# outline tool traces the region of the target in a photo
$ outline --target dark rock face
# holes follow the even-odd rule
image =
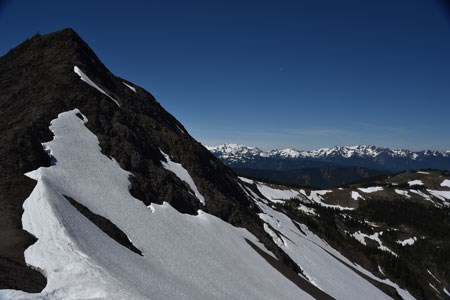
[[[117,160],[122,168],[132,173],[130,192],[146,204],[168,202],[180,212],[194,214],[199,208],[234,225],[247,228],[281,259],[295,270],[296,266],[272,241],[265,233],[253,202],[248,199],[237,184],[234,172],[224,165],[199,143],[194,140],[174,117],[164,110],[151,94],[136,86],[136,94],[123,84],[124,80],[113,75],[101,62],[81,38],[70,29],[42,36],[36,35],[0,58],[0,230],[0,289],[11,288],[33,292],[41,290],[45,285],[45,280],[40,273],[26,267],[23,254],[25,249],[34,242],[34,238],[21,229],[22,204],[36,184],[22,174],[42,166],[50,166],[50,159],[40,144],[53,138],[48,128],[50,121],[62,112],[77,108],[88,118],[87,126],[99,138],[100,146],[104,154]],[[162,157],[161,150],[169,155],[172,160],[182,164],[192,177],[206,200],[205,207],[192,195],[188,186],[172,173],[161,166]],[[84,82],[72,71],[77,65],[89,78],[120,103],[120,108],[106,96]]]
[[[81,204],[77,202],[71,198],[66,196],[66,198],[72,206],[73,206],[89,220],[93,223],[99,228],[106,234],[120,244],[131,251],[137,254],[143,256],[142,252],[133,245],[124,232],[120,230],[117,226],[107,219],[90,211],[90,210]]]

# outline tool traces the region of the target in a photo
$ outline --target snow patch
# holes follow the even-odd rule
[[[137,93],[136,90],[136,88],[124,82],[122,82],[122,83],[135,93]]]
[[[446,202],[446,200],[450,200],[450,191],[442,191],[427,189],[428,192],[435,197],[442,201],[444,205],[449,206],[450,206],[450,203]]]
[[[435,290],[439,295],[440,293],[436,287],[430,283],[429,282],[429,286]]]
[[[359,242],[364,245],[368,245],[367,244],[365,240],[366,237],[368,237],[368,235],[364,234],[359,231],[354,233],[351,236],[357,240]]]
[[[381,250],[389,253],[397,257],[398,257],[398,255],[387,247],[383,245],[383,243],[380,238],[381,235],[382,237],[383,232],[376,232],[372,235],[368,235],[359,231],[358,231],[350,235],[353,237],[363,245],[367,245],[366,238],[370,239],[378,243],[378,247],[377,248]]]
[[[267,203],[267,200],[265,199],[260,198],[257,194],[253,192],[253,190],[242,184],[238,181],[237,183],[246,194],[246,195],[252,199],[262,201],[265,203]]]
[[[354,208],[350,207],[345,207],[338,205],[329,204],[324,202],[323,196],[329,193],[333,191],[329,190],[321,190],[311,191],[309,197],[305,191],[306,190],[301,189],[299,192],[304,196],[311,201],[316,203],[324,207],[336,209],[341,210],[354,210]]]
[[[434,202],[428,194],[426,194],[423,192],[419,190],[416,190],[412,189],[408,191],[416,194],[422,197],[426,200],[432,202],[434,205]]]
[[[357,189],[364,193],[372,193],[380,191],[384,190],[383,189],[383,187],[377,186],[373,187],[363,188],[359,188]]]
[[[436,278],[432,272],[427,269],[428,274],[432,276],[434,280],[435,280],[439,283],[441,283],[441,281]]]
[[[310,196],[309,197],[312,201],[320,203],[323,199],[322,196],[327,195],[325,194],[333,192],[330,190],[318,190],[314,191],[314,190],[310,192]]]
[[[395,193],[396,193],[400,195],[405,196],[407,198],[411,198],[411,197],[408,193],[408,191],[404,190],[395,189]]]
[[[410,187],[416,185],[424,185],[422,181],[423,180],[412,180],[414,181],[409,181],[408,184]]]
[[[283,202],[286,200],[288,200],[299,197],[299,192],[291,189],[287,190],[285,190],[273,188],[261,183],[257,183],[257,188],[260,193],[266,198],[271,201],[277,203]]]
[[[450,180],[446,179],[440,184],[440,186],[445,187],[449,187],[450,189]]]
[[[374,228],[380,227],[379,225],[374,222],[368,221],[369,220],[364,220],[364,222],[368,225],[372,227],[376,227]]]
[[[414,244],[417,240],[417,237],[413,237],[406,239],[401,241],[401,240],[396,241],[397,243],[402,245],[403,246],[408,246],[406,245],[410,246]]]
[[[429,172],[421,171],[417,171],[418,174],[422,174],[429,175],[430,173]]]
[[[315,209],[308,207],[300,203],[298,207],[296,208],[299,210],[305,213],[305,214],[312,215],[317,215],[316,211],[315,210]]]
[[[361,196],[358,192],[354,191],[352,191],[351,194],[351,196],[353,200],[357,200],[362,199],[360,200],[365,200],[364,197]]]
[[[250,184],[254,184],[254,181],[250,179],[243,177],[238,177],[240,180],[246,183]]]
[[[96,84],[80,69],[76,66],[74,66],[74,72],[78,75],[79,75],[81,80],[85,82],[89,85],[93,87],[108,97],[119,107],[120,107],[120,104],[112,97],[108,94]]]
[[[186,134],[186,132],[181,128],[177,125],[176,124],[177,129],[183,134]]]
[[[205,205],[205,199],[202,194],[198,191],[197,187],[194,182],[192,178],[186,169],[179,163],[173,162],[167,154],[165,153],[160,149],[161,154],[163,155],[166,161],[161,161],[162,164],[165,169],[170,171],[176,175],[180,180],[188,184],[188,185],[194,193],[194,194],[200,202],[204,205]]]
[[[381,267],[378,265],[378,269],[380,273],[384,276],[386,276]]]
[[[286,245],[286,243],[284,239],[277,234],[271,229],[267,223],[264,223],[263,226],[264,229],[267,234],[269,234],[270,238],[271,236],[273,240],[279,247],[285,247]]]

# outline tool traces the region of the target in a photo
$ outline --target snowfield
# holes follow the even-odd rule
[[[409,181],[408,184],[409,186],[420,185],[424,185],[422,181],[423,180],[411,180],[413,181]]]
[[[60,114],[49,126],[55,138],[44,145],[57,160],[56,164],[46,168],[40,168],[26,175],[37,181],[37,185],[24,204],[23,225],[25,230],[37,237],[38,241],[26,250],[25,257],[27,264],[39,269],[47,276],[48,284],[40,294],[33,294],[12,290],[0,290],[0,299],[14,300],[19,299],[203,299],[310,299],[311,297],[283,276],[271,266],[247,243],[246,239],[266,251],[253,235],[246,230],[234,227],[215,217],[201,211],[195,216],[179,213],[167,203],[160,205],[153,204],[149,208],[129,194],[129,173],[125,171],[112,159],[101,153],[97,137],[84,126],[88,119],[77,117],[77,109]],[[138,249],[142,251],[143,256],[138,255],[114,241],[75,209],[63,195],[69,196],[95,213],[108,219],[123,231]]]
[[[294,224],[292,220],[284,214],[277,211],[271,208],[267,205],[255,199],[256,202],[263,212],[259,215],[262,220],[273,228],[281,233],[278,235],[266,225],[264,228],[270,234],[279,247],[289,255],[299,266],[302,270],[305,278],[331,296],[337,299],[392,299],[385,294],[349,267],[351,266],[360,272],[369,277],[380,282],[393,286],[404,299],[415,299],[407,291],[403,290],[389,280],[381,280],[366,270],[350,261],[308,229],[308,227],[303,224],[298,223]]]

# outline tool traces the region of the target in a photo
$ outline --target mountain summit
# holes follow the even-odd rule
[[[232,171],[224,166],[203,147],[191,137],[181,123],[163,109],[153,96],[141,88],[112,74],[82,39],[71,28],[43,36],[37,35],[13,49],[0,59],[0,111],[1,149],[0,156],[1,234],[7,237],[0,243],[1,269],[9,271],[0,273],[0,288],[16,288],[32,292],[40,291],[45,285],[45,281],[40,273],[28,268],[24,260],[24,251],[36,240],[22,229],[21,219],[23,203],[31,193],[37,182],[23,175],[38,168],[48,168],[54,164],[59,166],[59,158],[54,155],[52,149],[43,148],[42,143],[54,139],[56,134],[48,127],[59,114],[77,109],[76,115],[85,120],[85,126],[96,136],[103,155],[113,158],[125,170],[130,173],[130,193],[144,205],[168,203],[180,212],[196,215],[199,209],[216,216],[234,225],[250,228],[276,252],[283,256],[263,230],[254,205],[236,183],[236,178]],[[78,202],[77,195],[66,195]],[[88,208],[92,208],[86,202],[82,204]],[[200,202],[199,195],[207,200]],[[84,163],[80,157],[79,165]]]
[[[34,36],[0,58],[0,238],[0,299],[315,299],[410,299],[435,292],[429,286],[392,268],[381,269],[379,265],[390,266],[392,261],[403,268],[404,264],[394,256],[403,251],[396,245],[388,245],[397,252],[385,252],[376,247],[362,252],[355,245],[353,235],[365,241],[362,231],[369,233],[369,228],[352,213],[362,201],[353,195],[348,201],[356,201],[350,206],[324,202],[327,191],[296,191],[237,177],[235,173],[190,136],[186,129],[144,89],[111,73],[82,39],[70,28],[51,34]],[[431,190],[441,221],[447,209],[447,175],[437,174]],[[434,260],[431,269],[442,284],[433,283],[444,296],[448,277],[434,271],[441,268]],[[325,240],[354,241],[346,247],[338,243],[339,252]],[[361,229],[359,235],[342,228]],[[422,177],[411,181],[414,188]],[[440,182],[442,189],[435,188]]]

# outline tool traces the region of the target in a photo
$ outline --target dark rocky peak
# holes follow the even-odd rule
[[[184,127],[156,101],[152,95],[129,82],[127,83],[138,89],[134,92],[125,85],[123,79],[115,76],[107,69],[84,41],[70,28],[58,32],[45,35],[37,35],[23,43],[1,58],[0,77],[2,91],[0,108],[8,117],[3,120],[3,130],[7,130],[13,126],[20,128],[28,127],[41,143],[52,138],[47,128],[50,122],[61,112],[77,108],[88,117],[87,127],[98,136],[102,150],[107,155],[115,158],[123,168],[134,174],[132,192],[146,203],[168,201],[184,212],[194,213],[197,209],[202,207],[178,178],[160,166],[165,159],[160,151],[167,153],[174,161],[182,164],[198,182],[199,187],[210,200],[206,207],[227,220],[231,212],[214,207],[220,193],[220,199],[237,203],[246,203],[246,197],[234,182],[234,173],[224,166],[188,134]],[[75,65],[108,95],[102,93],[82,80],[74,71]],[[110,97],[120,102],[120,107],[113,102]],[[41,148],[40,144],[34,144],[33,149]],[[142,188],[152,185],[152,188]]]
[[[105,72],[109,72],[92,50],[73,29],[69,28],[63,30],[45,35],[37,34],[10,51],[0,59],[8,61],[13,61],[19,66],[28,66],[38,64],[43,65],[49,63],[61,65],[76,65],[85,70],[90,70],[91,75],[98,78],[103,77],[99,75]]]
[[[13,270],[0,279],[0,288],[18,288],[30,291],[36,291],[43,287],[41,274],[27,269],[23,257],[23,252],[34,240],[21,227],[22,204],[31,192],[36,183],[22,175],[41,166],[50,166],[50,159],[40,143],[53,139],[48,126],[60,113],[77,108],[88,118],[87,126],[98,138],[103,153],[117,161],[122,168],[130,172],[131,193],[146,204],[167,202],[182,213],[196,214],[200,208],[234,225],[246,228],[254,234],[283,261],[296,268],[294,263],[276,246],[264,231],[254,203],[245,194],[237,183],[237,179],[233,171],[224,165],[199,143],[192,138],[181,124],[156,101],[152,95],[141,88],[112,74],[82,39],[70,28],[55,33],[34,36],[0,58],[0,161],[0,211],[5,212],[1,217],[0,231],[16,238],[0,243],[0,265],[3,257],[6,261],[4,269]],[[206,201],[206,205],[201,204],[187,183],[170,171],[165,169],[161,162],[166,160],[162,151],[174,162],[181,164],[188,172]],[[119,103],[120,107],[106,95],[83,81],[74,71],[75,66],[79,67],[91,80]],[[18,279],[18,274],[28,274],[29,280]],[[136,88],[136,92],[127,87],[124,82]]]

